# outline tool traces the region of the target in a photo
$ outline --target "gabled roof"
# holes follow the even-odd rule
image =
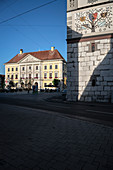
[[[60,59],[65,61],[65,60],[62,56],[58,51],[59,50],[50,51],[52,50],[47,50],[45,51],[31,52],[26,53],[18,54],[9,61],[6,63],[4,64],[13,63],[17,63],[21,60],[27,55],[29,54],[37,58],[37,59],[44,60],[51,60]]]

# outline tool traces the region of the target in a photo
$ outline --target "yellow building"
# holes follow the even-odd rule
[[[51,86],[54,79],[58,79],[60,80],[61,88],[63,88],[66,77],[66,62],[65,60],[58,51],[59,50],[54,49],[54,47],[51,47],[51,50],[41,51],[35,52],[23,53],[23,50],[21,49],[19,54],[18,54],[5,64],[5,82],[7,86],[11,80],[12,81],[18,86],[23,85],[24,88],[27,88],[28,83],[32,83],[30,84],[33,85],[36,83],[38,83],[38,88],[41,89],[45,89],[48,85]]]

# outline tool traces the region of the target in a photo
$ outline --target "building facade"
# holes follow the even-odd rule
[[[68,86],[67,93],[67,99],[71,101],[91,101],[106,102],[110,102],[111,100],[113,88],[113,0],[67,0],[67,88]]]
[[[20,53],[21,54],[18,54],[9,61],[10,62],[5,63],[5,82],[7,86],[11,80],[12,81],[13,81],[16,86],[18,87],[22,85],[25,88],[27,88],[29,82],[32,86],[33,85],[36,83],[38,83],[38,88],[41,89],[45,89],[47,85],[52,85],[52,81],[55,79],[59,79],[62,83],[62,87],[63,89],[64,82],[64,78],[66,74],[65,70],[66,66],[66,62],[59,52],[55,49],[52,46],[51,49],[52,50],[33,52],[27,53],[23,53],[23,51],[21,48]]]

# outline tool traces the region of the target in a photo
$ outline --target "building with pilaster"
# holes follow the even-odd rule
[[[112,97],[113,85],[113,0],[67,0],[67,88],[68,86],[67,93],[67,99],[71,101],[91,101],[106,102],[110,102]]]
[[[23,53],[23,50],[21,49],[19,54],[18,54],[5,64],[5,82],[7,86],[11,80],[12,81],[18,86],[22,85],[25,88],[27,88],[29,82],[32,86],[33,85],[36,83],[38,83],[38,88],[41,89],[45,89],[47,85],[52,85],[52,81],[55,79],[59,79],[61,82],[63,88],[64,81],[66,74],[66,62],[59,52],[53,47],[51,47],[51,50],[42,51],[34,52]]]

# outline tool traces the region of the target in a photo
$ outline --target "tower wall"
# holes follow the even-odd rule
[[[88,3],[86,7],[83,3],[83,8],[79,8],[80,2],[82,5],[82,1],[79,0],[78,7],[71,11],[67,12],[67,84],[68,88],[67,93],[67,99],[70,101],[74,101],[78,100],[83,101],[90,101],[111,102],[111,94],[113,90],[113,33],[113,3],[110,1],[103,1],[101,0],[97,2],[93,0],[92,6],[88,7]]]

